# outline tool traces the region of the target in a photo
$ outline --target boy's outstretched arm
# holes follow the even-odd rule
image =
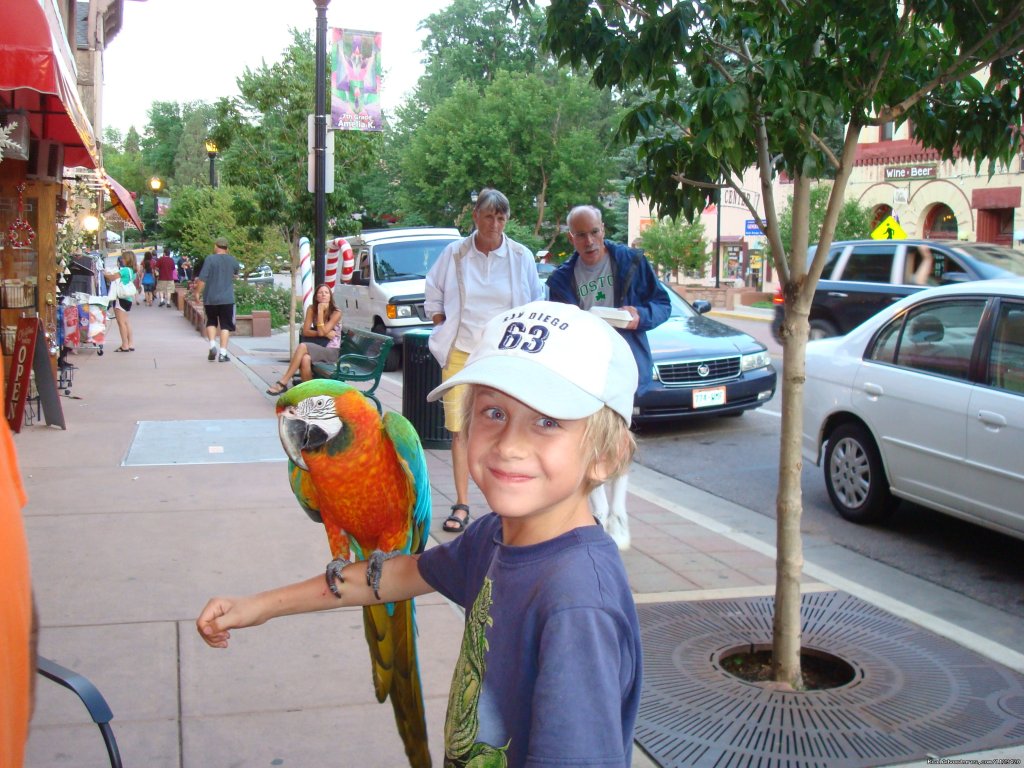
[[[207,602],[196,622],[198,632],[209,646],[222,648],[227,647],[231,629],[256,626],[276,617],[336,608],[402,601],[430,592],[432,589],[420,575],[417,562],[419,555],[400,555],[384,562],[378,600],[366,582],[366,562],[362,561],[346,566],[343,571],[344,582],[339,583],[340,600],[331,593],[322,574],[306,580],[244,597],[214,597]]]

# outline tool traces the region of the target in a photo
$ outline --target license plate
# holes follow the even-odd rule
[[[692,395],[693,398],[692,403],[694,409],[699,408],[726,404],[726,388],[722,386],[713,388],[701,389],[694,389]]]

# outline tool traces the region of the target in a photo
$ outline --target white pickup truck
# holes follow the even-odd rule
[[[432,327],[431,319],[426,317],[423,309],[426,274],[448,244],[463,237],[456,228],[423,228],[366,230],[358,235],[345,237],[353,251],[354,268],[350,282],[339,282],[335,290],[335,302],[343,313],[344,324],[391,336],[395,341],[385,367],[389,371],[398,370],[402,359],[402,338],[409,330]]]

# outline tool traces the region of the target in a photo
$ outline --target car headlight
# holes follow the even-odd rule
[[[741,371],[744,372],[763,368],[769,366],[771,362],[770,354],[766,351],[763,351],[752,354],[741,355]]]
[[[409,305],[398,305],[388,304],[386,309],[389,319],[408,318],[413,316],[413,307]]]

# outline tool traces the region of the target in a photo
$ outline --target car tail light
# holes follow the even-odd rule
[[[773,305],[783,305],[785,301],[781,285],[777,288],[772,300]]]

